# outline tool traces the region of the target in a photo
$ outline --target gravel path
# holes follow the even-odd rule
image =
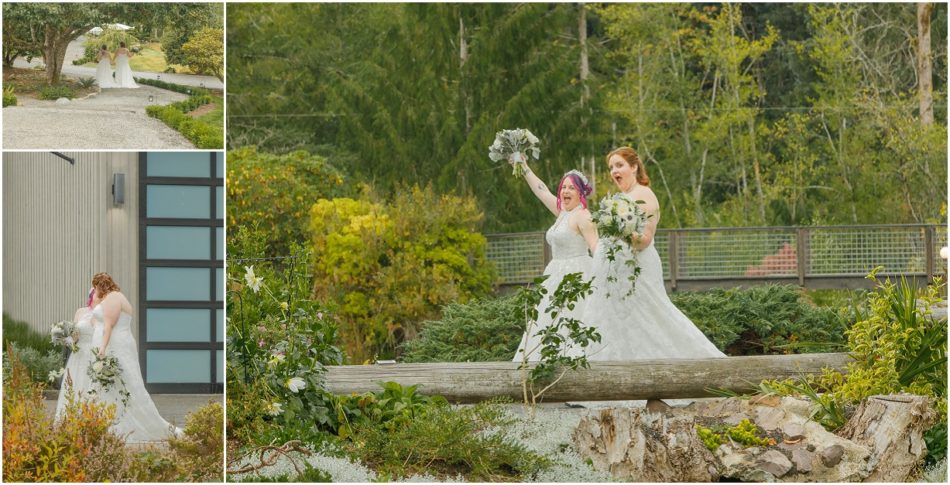
[[[3,145],[5,149],[194,149],[194,145],[180,134],[160,121],[145,115],[145,107],[151,104],[166,104],[187,99],[186,95],[143,85],[138,89],[106,89],[95,95],[60,105],[53,101],[38,100],[21,97],[19,106],[3,108]]]

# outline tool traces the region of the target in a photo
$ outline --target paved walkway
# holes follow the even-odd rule
[[[224,398],[222,394],[152,394],[151,396],[161,416],[170,423],[180,427],[184,427],[186,420],[186,416],[190,413],[205,405],[210,401],[220,402],[223,406],[224,402]],[[51,400],[47,399],[45,402],[47,412],[51,414],[55,412],[56,400]]]
[[[207,76],[133,71],[134,77],[153,79],[159,79],[163,81],[184,85],[214,89],[223,90],[224,86],[220,80],[213,76]],[[86,37],[80,37],[68,45],[62,73],[74,77],[96,77],[96,68],[72,65],[72,61],[81,58],[84,53],[83,43]],[[39,57],[28,63],[24,58],[15,59],[14,67],[21,68],[31,68],[44,65],[43,58]]]
[[[182,135],[157,119],[148,117],[145,113],[145,106],[156,104],[163,105],[187,99],[187,95],[144,85],[137,89],[106,89],[87,98],[74,100],[64,105],[59,105],[54,101],[38,100],[22,97],[18,100],[20,105],[3,108],[3,146],[7,149],[119,149],[133,150],[156,149],[194,149],[194,145]]]

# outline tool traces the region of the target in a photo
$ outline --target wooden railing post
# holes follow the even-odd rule
[[[806,267],[806,263],[809,257],[807,248],[808,234],[808,229],[800,226],[797,230],[796,257],[798,278],[800,286],[805,286]]]
[[[675,291],[677,287],[679,251],[678,248],[679,233],[676,231],[670,231],[669,248],[669,265],[670,271],[671,289]]]
[[[930,225],[924,227],[925,254],[926,260],[925,266],[928,284],[933,281],[935,269],[934,264],[935,255],[934,252],[934,226]]]

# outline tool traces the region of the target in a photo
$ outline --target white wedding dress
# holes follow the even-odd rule
[[[637,255],[641,272],[636,281],[633,293],[627,296],[631,284],[628,278],[633,270],[624,263],[634,255],[629,244],[621,244],[613,263],[606,257],[608,241],[601,239],[594,254],[591,272],[595,292],[587,299],[586,307],[581,319],[585,325],[595,327],[602,336],[601,343],[595,343],[586,352],[590,361],[628,361],[633,360],[713,358],[726,356],[669,300],[664,284],[661,260],[652,242]],[[617,278],[608,282],[608,277]]]
[[[137,88],[139,87],[134,80],[132,71],[129,64],[129,57],[124,54],[118,54],[115,59],[116,65],[115,77],[116,83],[116,87],[123,88]]]
[[[112,71],[110,58],[107,55],[98,61],[96,73],[96,81],[100,88],[115,88],[117,86],[113,78],[113,71]]]
[[[112,331],[106,353],[117,358],[121,368],[121,376],[130,397],[125,406],[117,388],[106,390],[97,388],[95,394],[90,395],[88,391],[96,386],[86,372],[95,356],[95,349],[101,348],[105,324],[101,305],[97,305],[93,310],[87,313],[77,322],[79,351],[70,355],[66,368],[68,374],[72,379],[72,391],[82,398],[92,398],[102,402],[115,404],[116,410],[112,431],[126,438],[127,442],[136,443],[161,441],[182,433],[181,429],[173,426],[162,418],[145,387],[139,364],[136,342],[132,334],[131,315],[122,312]],[[57,420],[61,415],[65,404],[67,379],[64,375],[56,412]]]
[[[529,350],[528,361],[540,361],[540,347],[535,349],[540,342],[540,338],[537,334],[553,323],[549,315],[543,311],[550,303],[550,298],[566,274],[582,272],[586,281],[591,267],[591,259],[586,242],[581,234],[571,228],[568,219],[579,207],[571,211],[562,210],[555,222],[546,232],[546,240],[551,247],[552,259],[546,267],[543,274],[549,276],[542,285],[548,292],[538,305],[538,321],[525,333],[512,362],[522,362],[524,351]],[[573,311],[568,310],[562,315],[579,318],[584,310],[585,299],[577,302]],[[566,352],[570,355],[576,353],[572,349]]]

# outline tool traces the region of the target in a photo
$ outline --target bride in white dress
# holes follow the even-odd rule
[[[181,429],[173,426],[161,417],[145,387],[139,365],[136,342],[132,334],[131,325],[133,308],[108,273],[99,273],[93,277],[94,292],[88,307],[77,311],[76,323],[78,336],[77,342],[79,350],[70,355],[57,403],[56,414],[57,420],[62,416],[70,383],[72,392],[78,397],[115,405],[115,418],[111,429],[131,443],[154,442],[163,440],[182,433]],[[95,358],[94,349],[99,349],[99,354],[114,356],[119,362],[126,391],[130,394],[127,404],[123,404],[117,386],[107,390],[100,389],[87,374],[87,370]]]
[[[665,288],[661,261],[653,243],[660,215],[658,199],[649,187],[649,180],[642,162],[632,148],[622,147],[611,152],[607,158],[611,178],[619,189],[635,200],[643,200],[646,214],[652,214],[642,234],[633,236],[611,262],[606,257],[604,244],[600,244],[594,254],[591,273],[594,279],[594,291],[589,297],[581,320],[585,325],[595,327],[603,337],[600,344],[594,343],[587,354],[590,361],[627,361],[631,360],[713,358],[726,356],[670,301]],[[630,285],[628,278],[632,270],[624,263],[633,256],[632,250],[638,251],[637,260],[641,269],[632,294],[626,297],[628,286],[619,291],[614,285]],[[617,278],[608,282],[608,275]]]
[[[587,249],[593,250],[597,243],[597,232],[588,210],[586,197],[591,193],[591,188],[585,176],[574,169],[563,176],[559,184],[557,196],[553,195],[546,185],[525,165],[525,178],[535,195],[557,218],[546,234],[546,239],[551,248],[552,259],[545,269],[543,274],[549,276],[542,285],[548,292],[538,305],[538,321],[525,333],[513,359],[514,362],[523,362],[526,350],[530,361],[540,361],[540,339],[537,334],[554,322],[544,310],[549,304],[551,297],[565,275],[578,272],[583,273],[585,280],[590,269],[591,258]],[[580,300],[572,311],[566,311],[563,316],[579,317],[584,307],[584,301]]]
[[[117,87],[113,77],[113,73],[111,65],[112,57],[108,51],[106,45],[102,45],[100,50],[96,53],[96,60],[98,61],[96,73],[96,81],[100,88],[112,88]]]
[[[116,71],[115,73],[116,87],[123,88],[137,88],[139,87],[134,80],[132,71],[129,64],[129,60],[134,54],[127,49],[124,42],[120,42],[120,48],[116,50],[115,55]]]

